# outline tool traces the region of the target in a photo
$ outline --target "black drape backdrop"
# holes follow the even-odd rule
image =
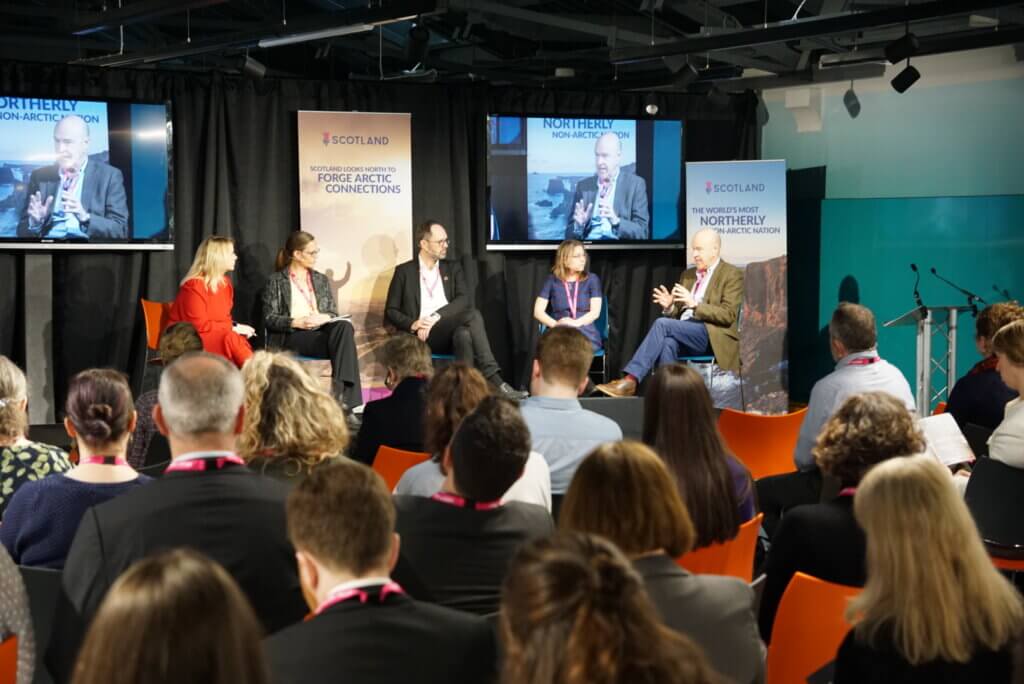
[[[531,320],[532,301],[550,266],[550,253],[486,253],[486,133],[483,119],[487,112],[632,117],[642,114],[642,95],[496,88],[485,85],[457,86],[281,80],[249,80],[221,75],[132,70],[102,70],[54,65],[0,63],[0,92],[10,95],[171,100],[173,108],[174,142],[173,177],[176,247],[173,253],[55,253],[53,307],[56,405],[61,406],[69,376],[92,365],[121,368],[138,379],[144,359],[144,332],[138,298],[171,300],[200,240],[213,233],[233,236],[240,258],[237,266],[235,316],[240,321],[258,324],[258,292],[270,271],[277,248],[298,224],[296,111],[304,109],[412,112],[413,204],[415,220],[433,217],[447,225],[452,241],[449,257],[460,259],[473,283],[497,357],[509,381],[525,383],[537,328]],[[617,372],[657,314],[647,294],[654,285],[674,281],[685,261],[679,251],[638,250],[625,252],[592,252],[592,267],[602,278],[611,315],[610,363]],[[664,95],[659,102],[662,117],[683,118],[687,160],[754,159],[759,149],[754,96],[744,95],[716,104],[700,96]],[[0,252],[0,352],[23,362],[23,255]]]

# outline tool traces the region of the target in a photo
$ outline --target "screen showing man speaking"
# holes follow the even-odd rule
[[[43,98],[0,97],[0,242],[8,247],[40,245],[123,245],[133,243],[170,243],[172,219],[168,192],[169,144],[168,105],[160,104]]]

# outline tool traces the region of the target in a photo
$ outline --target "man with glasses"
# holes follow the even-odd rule
[[[400,330],[416,335],[428,345],[434,353],[453,354],[457,360],[477,367],[501,396],[516,400],[525,398],[526,393],[514,389],[503,380],[489,344],[482,316],[478,310],[470,305],[468,288],[462,271],[458,263],[445,261],[449,242],[445,228],[437,221],[427,220],[418,227],[415,235],[419,250],[417,257],[397,267],[389,287],[386,304],[386,318]]]

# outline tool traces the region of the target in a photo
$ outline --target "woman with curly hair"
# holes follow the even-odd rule
[[[876,464],[894,457],[909,456],[924,452],[926,445],[915,418],[901,401],[888,393],[875,391],[853,395],[846,400],[822,428],[812,452],[822,473],[838,480],[841,488],[838,496],[831,501],[794,507],[786,512],[773,538],[766,564],[767,577],[760,610],[760,626],[762,637],[768,642],[779,601],[792,576],[799,571],[827,581],[853,586],[863,586],[865,579],[865,539],[853,515],[853,496],[862,478]]]
[[[243,428],[237,442],[238,453],[246,460],[250,468],[271,476],[288,481],[303,477],[313,468],[344,453],[350,439],[343,411],[335,399],[331,397],[294,357],[287,353],[258,351],[242,370],[245,391]]]
[[[663,626],[646,595],[642,581],[619,550],[612,543],[595,535],[563,532],[553,537],[536,540],[519,549],[503,585],[500,627],[506,649],[501,680],[503,684],[702,684],[720,681],[692,640]]]

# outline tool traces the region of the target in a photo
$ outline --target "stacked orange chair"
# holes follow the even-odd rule
[[[406,470],[429,459],[431,455],[421,452],[415,452],[398,449],[382,445],[378,450],[373,462],[372,468],[383,478],[389,490],[393,490]]]
[[[742,412],[724,408],[719,416],[718,428],[728,448],[748,469],[755,480],[774,475],[789,473],[795,471],[793,456],[802,423],[807,411],[806,407],[796,412],[780,415],[762,415]]]
[[[18,646],[18,638],[14,635],[0,642],[0,684],[16,684],[17,678]]]
[[[748,583],[752,581],[753,567],[757,541],[763,515],[759,513],[752,519],[743,524],[734,538],[724,543],[714,544],[691,551],[678,558],[677,563],[683,568],[695,574],[710,574],[734,576]]]

